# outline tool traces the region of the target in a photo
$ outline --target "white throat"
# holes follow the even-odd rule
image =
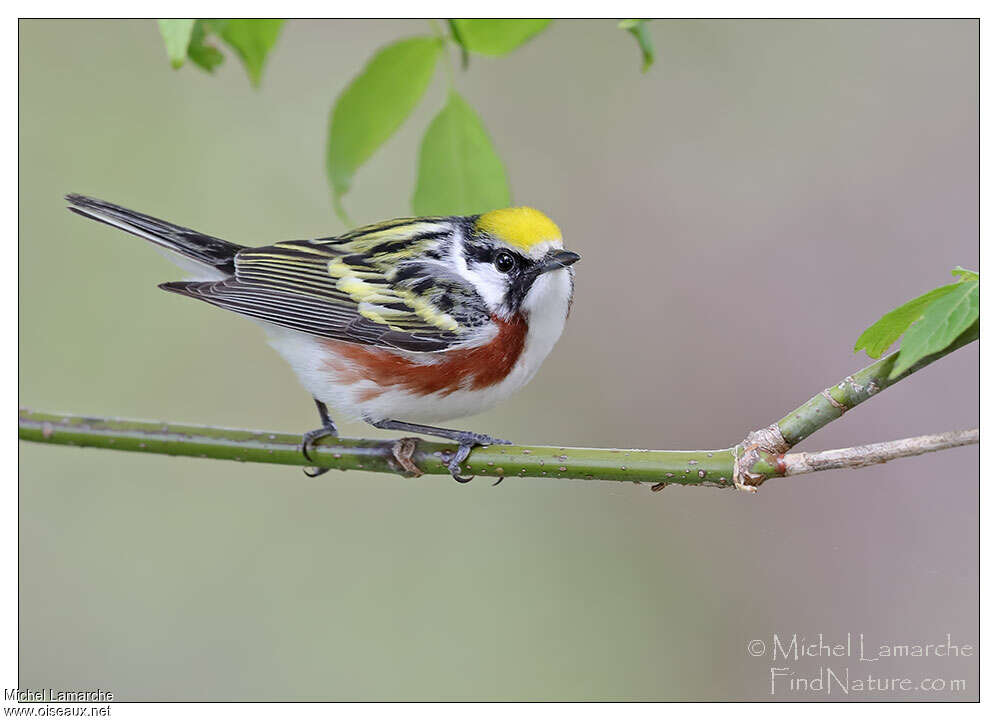
[[[528,375],[523,383],[527,382],[536,372],[562,334],[564,328],[573,290],[571,273],[568,269],[546,272],[536,280],[525,297],[521,307],[528,323],[528,331],[523,352],[517,367],[523,366]]]

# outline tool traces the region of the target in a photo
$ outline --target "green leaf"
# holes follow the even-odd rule
[[[176,69],[181,67],[185,60],[195,22],[195,19],[159,19],[158,24],[166,49],[171,66]]]
[[[259,86],[263,67],[268,54],[274,45],[284,22],[282,19],[227,19],[217,24],[216,29],[224,41],[233,48],[242,61],[253,86]]]
[[[503,55],[512,51],[546,28],[550,23],[551,19],[455,19],[450,22],[453,35],[463,48],[476,53],[486,55]]]
[[[214,46],[205,42],[212,30],[211,21],[203,20],[197,20],[194,25],[187,52],[188,58],[198,66],[210,73],[224,61],[224,55]]]
[[[361,72],[337,98],[330,116],[327,152],[327,173],[332,186],[334,206],[339,216],[347,222],[342,205],[342,197],[350,188],[354,173],[393,133],[410,114],[422,97],[432,77],[442,46],[441,39],[429,37],[415,37],[399,41],[378,51]]]
[[[896,378],[923,358],[946,348],[979,318],[979,280],[970,280],[957,283],[949,292],[937,298],[928,306],[920,319],[916,321],[905,335],[900,346],[900,352],[889,378]]]
[[[627,31],[635,37],[640,49],[642,56],[642,72],[645,73],[651,66],[655,62],[654,49],[650,38],[647,31],[647,19],[627,19],[621,21],[618,25],[618,27]]]
[[[510,193],[504,168],[476,112],[457,92],[452,91],[446,104],[427,129],[421,145],[417,183],[413,199],[413,210],[416,215],[465,215],[510,206]]]
[[[961,281],[972,280],[979,280],[979,273],[964,268],[958,265],[956,268],[952,270],[952,275],[959,277]]]
[[[866,348],[868,355],[872,358],[878,358],[916,321],[921,317],[928,306],[938,299],[948,294],[960,284],[954,283],[937,288],[904,304],[886,314],[863,332],[856,342],[854,352]]]

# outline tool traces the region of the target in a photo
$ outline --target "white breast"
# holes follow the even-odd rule
[[[528,328],[522,353],[508,376],[500,383],[480,390],[459,390],[446,394],[418,395],[395,387],[387,389],[374,398],[362,400],[363,392],[372,388],[370,382],[363,381],[351,384],[333,383],[329,369],[329,349],[321,345],[313,336],[265,323],[270,343],[290,364],[307,390],[317,399],[327,404],[340,415],[358,419],[384,420],[389,419],[418,422],[439,422],[479,413],[508,398],[531,380],[561,335],[564,327],[572,291],[572,280],[568,269],[546,273],[534,283],[521,307],[528,321]],[[407,355],[432,363],[439,355],[428,353]]]

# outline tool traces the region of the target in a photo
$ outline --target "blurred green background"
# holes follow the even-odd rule
[[[756,497],[711,489],[670,487],[658,495],[630,484],[510,478],[499,487],[349,472],[308,480],[296,469],[20,444],[20,687],[103,688],[131,700],[577,700],[770,699],[770,661],[747,655],[747,641],[780,635],[846,636],[913,644],[952,637],[976,645],[974,658],[845,664],[859,675],[965,678],[965,693],[909,694],[906,699],[970,699],[978,697],[978,447],[964,448],[874,468],[772,481]],[[612,21],[562,21],[507,58],[475,58],[456,83],[483,117],[510,174],[515,202],[544,208],[562,227],[569,247],[580,252],[576,301],[565,335],[535,380],[512,401],[461,425],[521,442],[653,448],[713,448],[733,443],[867,362],[850,351],[859,331],[891,307],[946,281],[951,266],[978,267],[978,27],[975,21],[663,21],[650,24],[658,62],[642,76],[635,42]],[[315,427],[313,403],[251,322],[155,288],[183,276],[142,241],[65,212],[62,194],[88,193],[244,244],[337,233],[324,172],[325,127],[332,100],[378,46],[428,30],[424,21],[293,21],[286,23],[256,92],[233,56],[213,78],[191,67],[171,71],[154,21],[26,21],[19,24],[19,403],[34,409],[297,431]],[[805,442],[806,450],[975,426],[978,418],[978,344],[929,367]],[[358,223],[408,214],[420,136],[447,92],[441,72],[418,111],[359,174],[346,203]],[[362,425],[343,425],[345,435],[387,436]],[[825,698],[825,694],[788,693],[778,685],[775,698]],[[823,661],[809,660],[794,669],[811,676]]]

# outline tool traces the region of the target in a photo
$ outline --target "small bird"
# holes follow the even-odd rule
[[[159,284],[161,289],[198,299],[257,321],[265,328],[270,343],[292,367],[318,409],[322,427],[303,434],[302,453],[311,462],[309,447],[323,437],[338,436],[328,408],[379,428],[437,436],[458,443],[446,466],[456,481],[466,483],[459,470],[474,446],[511,443],[488,435],[414,423],[447,420],[478,413],[509,397],[530,381],[562,333],[573,297],[575,253],[564,249],[560,228],[540,211],[525,207],[494,210],[479,215],[403,218],[368,225],[332,237],[279,242],[261,247],[246,247],[93,198],[74,194],[65,196],[73,212],[132,233],[172,252],[169,257],[189,273],[189,280]],[[305,473],[315,477],[329,469],[314,469]]]

